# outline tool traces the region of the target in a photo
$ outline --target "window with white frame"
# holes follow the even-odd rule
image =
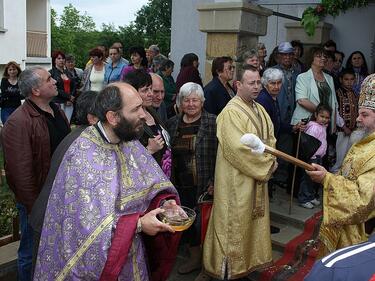
[[[3,32],[5,31],[4,24],[4,0],[0,0],[0,32],[3,31]]]

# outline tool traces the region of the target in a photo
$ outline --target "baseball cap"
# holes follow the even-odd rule
[[[294,51],[294,49],[290,43],[291,42],[283,42],[279,44],[278,48],[278,52],[281,53],[293,53]]]

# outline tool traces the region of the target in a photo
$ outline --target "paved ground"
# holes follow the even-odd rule
[[[200,271],[198,270],[193,272],[189,274],[183,275],[178,274],[177,269],[179,266],[188,261],[188,254],[186,248],[183,246],[182,245],[179,249],[179,250],[176,262],[174,267],[172,271],[168,280],[169,281],[194,281],[194,280],[198,275]]]
[[[167,281],[194,281],[197,276],[199,275],[200,271],[201,270],[197,270],[189,274],[183,275],[182,275],[177,272],[178,267],[185,262],[187,262],[189,258],[188,255],[186,248],[183,246],[181,247],[180,247],[176,262],[174,267]],[[209,281],[221,281],[217,279],[216,279],[212,279]]]

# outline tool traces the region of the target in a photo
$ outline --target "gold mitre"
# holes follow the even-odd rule
[[[359,100],[358,104],[360,108],[366,108],[375,110],[375,74],[370,74],[372,75],[367,76],[362,83]]]

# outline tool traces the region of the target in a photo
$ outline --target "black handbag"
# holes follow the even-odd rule
[[[299,159],[306,162],[310,162],[311,157],[312,157],[319,148],[321,145],[321,141],[314,137],[304,132],[301,132],[300,138],[300,142],[298,158]]]

